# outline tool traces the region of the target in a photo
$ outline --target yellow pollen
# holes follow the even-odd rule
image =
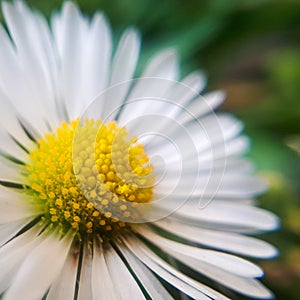
[[[69,123],[63,122],[56,132],[45,135],[37,144],[37,148],[30,153],[25,167],[24,180],[28,187],[27,192],[33,196],[33,200],[45,208],[43,218],[47,225],[60,226],[60,232],[65,233],[71,229],[75,230],[80,236],[85,235],[97,234],[108,237],[115,233],[128,228],[129,223],[121,221],[122,217],[133,217],[132,209],[142,203],[149,203],[152,199],[153,194],[152,187],[155,179],[152,173],[152,167],[142,145],[138,143],[136,138],[130,136],[124,127],[117,127],[115,122],[104,124],[99,120],[86,119],[82,123],[78,119]]]

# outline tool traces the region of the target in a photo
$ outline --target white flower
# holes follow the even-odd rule
[[[247,235],[275,229],[279,223],[275,215],[256,207],[253,198],[265,189],[261,181],[253,176],[250,163],[241,157],[247,148],[247,138],[239,136],[242,125],[228,114],[214,114],[212,110],[222,102],[224,95],[220,91],[199,97],[205,82],[202,73],[194,72],[178,83],[177,54],[171,49],[158,53],[148,64],[141,77],[132,81],[138,60],[140,44],[139,34],[133,29],[126,29],[113,55],[111,29],[102,14],[96,14],[91,21],[83,17],[75,5],[67,2],[60,13],[53,15],[50,28],[41,14],[31,11],[21,0],[13,3],[2,2],[2,9],[8,29],[0,28],[0,125],[0,165],[0,298],[6,300],[25,299],[145,299],[172,299],[155,275],[194,299],[226,299],[221,293],[187,276],[162,257],[172,257],[202,275],[221,285],[245,295],[260,298],[269,298],[273,295],[256,279],[264,274],[258,266],[235,255],[263,258],[270,258],[276,255],[276,249],[267,243]]]

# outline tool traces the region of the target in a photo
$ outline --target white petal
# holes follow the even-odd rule
[[[55,101],[51,93],[53,89],[50,80],[48,57],[52,52],[48,51],[50,43],[45,40],[49,37],[49,32],[46,33],[47,28],[45,20],[40,16],[31,12],[23,2],[19,1],[14,4],[3,2],[2,7],[7,25],[16,47],[17,57],[17,62],[19,70],[16,74],[23,78],[24,83],[14,81],[14,85],[19,87],[13,91],[6,85],[6,94],[10,96],[20,114],[26,117],[26,119],[34,125],[35,129],[41,132],[48,130],[45,120],[48,120],[50,124],[57,123]],[[23,70],[26,70],[26,74],[22,74]],[[45,48],[46,50],[47,55],[45,55]]]
[[[194,299],[227,299],[226,297],[206,286],[190,278],[177,270],[168,264],[156,255],[139,241],[135,238],[131,237],[130,239],[122,239],[131,252],[156,274],[173,286]]]
[[[24,146],[28,150],[34,147],[35,145],[28,137],[25,132],[20,123],[17,116],[18,113],[2,90],[0,88],[0,104],[1,108],[0,113],[0,127],[2,128],[11,136]],[[9,153],[13,156],[16,151],[21,149],[14,149],[20,147],[14,143],[14,147],[6,150],[3,146],[5,152]],[[23,159],[24,155],[24,150],[18,151],[18,155],[15,157]],[[2,143],[6,145],[3,141]]]
[[[194,100],[191,104],[186,107],[187,111],[191,113],[189,114],[182,114],[178,117],[178,121],[181,123],[185,123],[191,121],[192,119],[196,119],[208,113],[212,113],[216,107],[218,107],[225,99],[225,93],[221,91],[215,91],[202,96],[201,96],[197,99]]]
[[[114,118],[119,110],[121,105],[124,101],[131,83],[130,81],[134,74],[139,55],[140,45],[140,37],[137,31],[133,29],[127,29],[124,33],[120,40],[118,48],[114,57],[112,64],[111,76],[109,86],[112,87],[108,93],[103,95],[103,99],[96,99],[96,101],[103,102],[103,110],[101,113],[101,117],[106,121]]]
[[[153,114],[161,114],[169,119],[161,120],[153,130],[155,132],[163,132],[164,134],[169,131],[173,127],[172,124],[176,118],[176,116],[183,110],[186,104],[192,99],[198,96],[198,93],[202,90],[204,86],[206,81],[203,74],[199,72],[194,72],[190,74],[181,82],[173,81],[175,82],[160,81],[162,88],[155,87],[155,80],[158,80],[153,78],[149,81],[151,86],[153,86],[149,95],[145,93],[143,98],[157,98],[161,99],[160,103],[151,103],[156,105],[155,110],[153,105],[145,103],[145,107],[148,109],[145,112]],[[148,138],[146,143],[151,143],[153,146],[153,137],[155,141],[155,134],[152,138],[148,137]],[[165,86],[169,89],[164,93],[161,92],[166,90]],[[155,119],[154,121],[152,125],[156,125]],[[145,92],[144,88],[142,92]],[[142,98],[142,94],[140,97]],[[143,142],[145,144],[144,139]]]
[[[110,84],[112,86],[125,81],[131,79],[134,73],[138,59],[139,55],[140,45],[140,39],[139,35],[137,31],[133,29],[127,29],[124,33],[120,40],[119,45],[114,58],[112,65],[111,77]]]
[[[78,300],[81,300],[92,299],[92,288],[91,284],[92,272],[92,250],[90,245],[86,243],[84,246],[83,253],[83,257],[81,266],[81,270],[79,284],[78,296]]]
[[[229,199],[246,199],[262,193],[266,190],[266,184],[258,178],[253,176],[246,176],[242,174],[232,174],[229,172],[225,173],[219,172],[214,172],[211,178],[209,174],[198,175],[195,179],[191,173],[189,177],[185,174],[186,178],[184,178],[180,181],[181,187],[173,198],[183,198],[181,199],[192,197],[211,199],[218,199],[222,198]],[[170,186],[173,176],[168,177],[159,185],[160,191],[164,191],[168,192],[168,186]],[[190,178],[190,182],[195,183],[194,190],[188,183],[188,178]],[[161,193],[163,197],[164,192],[157,192],[156,194],[160,197]]]
[[[26,218],[24,219],[23,219],[0,225],[0,247],[3,245],[17,234],[24,226],[30,222],[30,219]]]
[[[0,224],[26,218],[27,217],[31,217],[37,215],[41,212],[40,207],[36,207],[30,204],[30,196],[25,195],[18,192],[14,190],[0,186]]]
[[[141,77],[150,77],[166,79],[172,80],[176,80],[178,76],[178,60],[176,52],[172,49],[168,49],[160,52],[154,56],[148,64],[145,70],[142,74]]]
[[[260,258],[270,258],[276,256],[278,252],[276,248],[264,241],[255,238],[227,232],[221,231],[208,230],[178,222],[168,219],[163,219],[155,222],[155,226],[156,225],[171,233],[189,241],[206,246],[243,255],[245,255]]]
[[[63,7],[61,15],[54,17],[52,24],[54,36],[60,57],[61,69],[58,80],[59,87],[62,91],[62,95],[68,114],[71,119],[78,117],[78,111],[82,105],[84,98],[84,90],[82,84],[82,73],[84,53],[86,44],[85,39],[88,34],[88,24],[86,19],[84,19],[76,5],[71,2],[66,2]]]
[[[24,160],[25,155],[26,155],[23,149],[20,148],[12,138],[7,131],[0,128],[0,137],[1,143],[0,150],[1,160],[5,158],[3,157],[7,157],[19,160],[21,162],[25,161]]]
[[[223,201],[212,201],[205,207],[198,206],[192,205],[193,206],[185,205],[183,206],[175,212],[174,217],[183,218],[188,224],[203,225],[207,224],[209,228],[215,228],[238,231],[244,230],[251,232],[273,230],[279,227],[279,219],[272,213],[266,210],[248,205],[234,203]]]
[[[61,240],[60,240],[52,235],[48,237],[29,253],[19,270],[11,285],[4,295],[3,300],[15,300],[21,295],[24,300],[40,300],[54,281],[61,271],[65,262],[73,239],[68,235]]]
[[[204,88],[206,84],[206,80],[207,81],[205,76],[202,72],[198,71],[193,71],[195,72],[190,73],[187,77],[183,79],[181,83],[189,89],[193,91],[193,93],[191,94],[185,94],[184,97],[179,94],[180,104],[182,105],[194,97],[196,93],[197,94],[200,93]],[[184,102],[183,100],[184,98]]]
[[[105,250],[104,254],[105,258],[112,281],[117,292],[120,298],[119,299],[125,300],[129,299],[136,300],[146,299],[145,298],[139,287],[132,276],[119,256],[111,246],[108,246]]]
[[[156,101],[163,97],[168,90],[174,83],[178,76],[178,59],[176,53],[172,50],[167,50],[160,53],[153,58],[152,59],[141,76],[141,78],[137,80],[130,94],[127,99],[126,105],[123,110],[119,118],[119,123],[125,125],[130,121],[142,116],[147,112],[149,113],[149,108],[151,108],[151,114],[162,111],[162,107],[165,107],[165,101]],[[146,100],[153,99],[151,105],[147,105]],[[131,102],[133,104],[127,104]]]
[[[127,248],[123,246],[119,243],[119,248],[121,252],[124,256],[127,261],[139,280],[140,281],[147,292],[152,299],[160,299],[169,300],[173,299],[163,286],[157,279],[149,270],[149,269],[144,266]]]
[[[0,295],[4,291],[11,285],[20,266],[23,262],[29,253],[40,243],[43,238],[43,235],[39,236],[38,235],[40,228],[39,226],[35,226],[30,229],[14,238],[0,248],[0,265],[1,269],[6,271],[0,273]]]
[[[213,162],[201,163],[201,166],[199,172],[204,173],[205,173],[210,170],[212,170],[212,172],[222,171],[222,173],[225,167],[225,172],[227,172],[233,174],[253,174],[254,170],[255,170],[253,165],[252,162],[246,159],[241,158],[229,157],[224,163],[224,159],[216,160]]]
[[[52,285],[47,296],[46,300],[73,300],[75,291],[77,271],[78,265],[78,253],[73,253],[71,249],[62,270],[60,274]]]
[[[165,143],[158,139],[154,146],[152,143],[147,145],[147,151],[152,154],[158,154],[171,163],[170,167],[176,168],[181,161],[184,161],[185,167],[192,169],[198,168],[200,171],[202,165],[212,168],[217,164],[224,170],[226,166],[226,161],[229,159],[238,159],[249,147],[249,139],[243,136],[238,137],[228,141],[223,140],[223,142],[212,145],[213,140],[210,140],[211,133],[204,133],[207,137],[204,139],[197,138],[195,141],[195,136],[184,127],[172,126],[176,127],[178,132],[182,135],[175,137],[167,133],[163,133],[167,138]],[[181,150],[175,155],[170,154],[175,145]],[[209,148],[201,150],[201,143],[206,144],[210,144]],[[189,147],[182,148],[182,145],[189,143]]]
[[[83,111],[91,102],[97,96],[107,87],[109,78],[109,71],[111,60],[112,44],[110,27],[104,15],[99,13],[95,15],[90,26],[88,34],[86,38],[86,43],[84,52],[82,54],[82,74],[81,78],[82,92],[83,96],[78,106],[77,114],[80,115]]]
[[[263,271],[257,266],[253,264],[248,261],[232,255],[220,252],[198,248],[167,239],[162,237],[146,227],[142,226],[136,226],[135,228],[138,232],[152,243],[163,250],[179,260],[185,262],[186,257],[188,261],[193,263],[195,268],[202,265],[202,262],[212,266],[234,274],[238,276],[253,278],[254,277],[260,277],[263,275]],[[201,270],[200,266],[197,270]]]
[[[273,298],[273,294],[265,287],[261,283],[255,279],[247,278],[238,276],[234,274],[226,272],[219,268],[216,268],[205,263],[195,264],[194,260],[185,257],[181,259],[186,265],[195,270],[233,290],[248,296],[263,299],[268,299]]]
[[[186,150],[189,151],[188,162],[192,159],[197,159],[201,164],[216,160],[222,157],[228,157],[232,154],[231,145],[234,138],[238,136],[244,126],[229,114],[211,114],[200,119],[196,119],[192,122],[182,125],[176,125],[181,123],[179,121],[175,116],[176,123],[172,122],[177,126],[174,125],[166,127],[164,131],[158,131],[162,132],[177,145],[185,142],[186,140],[191,139],[193,142],[194,147]],[[151,140],[151,145],[148,146],[152,149],[155,148],[159,152],[168,152],[168,144],[162,144]],[[178,130],[179,126],[185,129],[185,131]]]
[[[205,263],[201,263],[201,268],[196,270],[196,271],[201,273],[226,286],[232,289],[248,296],[266,299],[272,298],[273,296],[271,292],[258,281],[254,279],[241,277],[227,272],[219,268],[216,268]],[[172,271],[168,267],[166,263],[159,258],[149,249],[148,249],[139,242],[138,247],[144,251],[143,253],[152,259],[147,261],[147,265],[151,268],[151,260],[154,262],[155,261],[159,264],[164,268],[167,269],[176,275],[176,272]],[[226,297],[204,286],[207,290],[205,291],[207,295],[214,299],[226,299]],[[193,268],[196,265],[193,265],[193,260],[189,260],[188,258],[184,258],[186,264]],[[145,262],[145,256],[142,257],[141,253],[136,254],[141,256],[141,260]],[[191,279],[187,278],[193,283],[195,282]],[[135,247],[137,242],[135,239]],[[127,240],[127,245],[130,245]],[[135,248],[134,252],[137,252]],[[133,250],[131,245],[131,250]],[[216,293],[215,295],[212,293]]]
[[[96,240],[94,242],[93,260],[92,265],[92,282],[91,280],[93,298],[94,300],[101,299],[118,300],[120,296],[116,292],[115,286],[110,274],[103,252],[102,243],[98,248]]]
[[[6,182],[12,182],[21,184],[22,182],[21,178],[20,177],[21,170],[20,165],[14,163],[6,159],[0,155],[0,180]],[[0,138],[3,143],[3,141],[1,138],[1,136],[0,134]]]
[[[173,123],[175,122],[178,111],[181,111],[186,102],[197,96],[199,91],[203,88],[204,82],[203,74],[196,72],[191,74],[181,82],[173,81],[173,77],[167,78],[159,78],[160,75],[152,74],[152,77],[138,79],[136,85],[127,100],[125,108],[119,120],[123,124],[127,126],[131,131],[136,129],[136,123],[138,123],[138,127],[143,127],[143,133],[151,132],[153,135],[143,136],[143,144],[145,145],[149,144],[153,145],[158,134],[164,134],[170,130],[170,128],[174,128]],[[148,114],[152,116],[149,120],[150,125],[147,126],[145,118]],[[174,54],[174,67],[170,64],[169,68],[174,68],[177,59]]]

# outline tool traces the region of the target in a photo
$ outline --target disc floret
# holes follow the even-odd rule
[[[138,217],[134,209],[138,204],[151,202],[153,194],[152,188],[154,180],[152,173],[152,167],[142,145],[138,143],[136,137],[130,137],[125,127],[118,127],[115,121],[105,124],[100,120],[87,119],[82,122],[78,119],[69,123],[63,122],[56,132],[48,134],[38,141],[36,149],[30,152],[25,168],[25,180],[28,187],[27,192],[31,194],[37,205],[43,205],[44,211],[41,222],[54,228],[59,227],[62,234],[72,229],[81,235],[98,234],[104,236],[127,229],[129,225],[125,220]]]

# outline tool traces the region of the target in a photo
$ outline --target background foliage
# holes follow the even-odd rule
[[[81,0],[77,2],[85,13],[90,15],[97,10],[104,10],[113,26],[116,37],[129,25],[134,25],[139,28],[143,36],[143,48],[140,68],[152,54],[163,47],[176,47],[181,56],[183,74],[201,68],[208,74],[208,89],[224,89],[229,97],[221,109],[232,112],[241,118],[245,123],[245,131],[251,137],[253,146],[249,154],[256,162],[258,173],[269,181],[270,189],[261,199],[261,205],[277,213],[282,218],[282,227],[279,232],[268,234],[264,237],[273,243],[280,249],[281,255],[278,259],[261,263],[266,271],[265,283],[274,291],[278,299],[300,299],[300,134],[300,1],[283,0],[149,0]],[[29,0],[28,4],[42,11],[49,17],[52,11],[61,8],[62,0]]]

